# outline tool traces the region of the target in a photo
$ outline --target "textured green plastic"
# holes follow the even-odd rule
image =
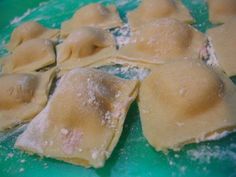
[[[139,112],[135,101],[129,111],[125,122],[124,129],[119,142],[115,149],[103,168],[97,169],[92,168],[88,169],[48,158],[43,158],[36,155],[29,155],[14,148],[14,143],[18,135],[23,131],[24,127],[18,128],[8,132],[0,134],[0,177],[181,177],[236,177],[236,133],[231,134],[219,140],[196,144],[187,145],[181,151],[177,152],[170,151],[166,154],[160,152],[156,152],[147,142],[142,133]],[[4,45],[9,41],[9,35],[16,26],[29,20],[36,20],[49,27],[53,27],[58,28],[63,21],[71,17],[76,9],[86,4],[93,2],[112,3],[116,4],[118,8],[123,20],[126,20],[125,16],[126,12],[137,7],[139,1],[135,0],[105,0],[101,1],[83,0],[51,0],[43,2],[39,0],[34,1],[28,0],[0,0],[1,15],[0,30],[0,56],[7,54]],[[208,28],[213,26],[208,22],[208,9],[205,0],[183,0],[183,2],[190,10],[196,22],[194,26],[203,32]],[[128,78],[135,73],[131,71],[117,70],[118,66],[102,68],[105,70],[112,71],[119,76]]]

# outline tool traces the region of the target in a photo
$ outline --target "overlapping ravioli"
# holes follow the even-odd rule
[[[207,32],[209,36],[210,41],[213,47],[214,53],[217,61],[224,71],[225,71],[227,75],[232,76],[236,75],[236,51],[234,47],[235,45],[236,47],[236,37],[235,33],[236,27],[236,18],[234,19],[228,20],[225,24],[208,30]]]
[[[83,7],[77,11],[75,13],[71,19],[62,23],[61,32],[61,36],[64,37],[68,36],[71,32],[75,31],[81,27],[84,26],[88,26],[97,27],[105,29],[109,29],[121,26],[122,22],[117,11],[115,6],[111,5],[107,7],[104,6],[100,4],[94,3],[96,4],[90,4],[86,6]]]
[[[57,47],[57,64],[60,69],[60,70],[64,71],[65,70],[69,70],[79,66],[82,67],[93,65],[95,63],[99,61],[109,57],[109,50],[115,49],[115,42],[111,34],[108,32],[104,30],[98,28],[92,27],[81,27],[76,31],[70,34],[64,42]]]
[[[71,163],[88,167],[92,166],[96,168],[102,167],[116,145],[121,134],[124,121],[130,105],[137,95],[138,81],[124,80],[103,72],[91,69],[76,68],[63,76],[60,81],[53,95],[44,110],[34,118],[25,131],[16,141],[16,147],[23,150],[58,159]]]
[[[223,23],[229,19],[233,17],[234,19],[236,16],[236,1],[234,0],[208,0],[209,12],[209,20],[213,23]]]
[[[115,61],[122,63],[128,62],[132,62],[141,65],[149,63],[158,64],[169,61],[179,59],[186,57],[199,58],[201,49],[204,48],[206,41],[207,41],[205,35],[195,29],[189,25],[174,19],[169,18],[165,18],[160,20],[144,25],[134,32],[130,39],[130,43],[122,47],[118,52],[114,58]]]
[[[13,51],[15,48],[23,43],[28,40],[36,38],[47,39],[54,39],[56,40],[59,34],[59,30],[55,29],[49,29],[44,27],[40,24],[34,21],[30,21],[21,25],[14,29],[14,31],[12,32],[10,41],[7,47],[9,51]]]
[[[213,70],[199,60],[188,60],[186,59],[160,65],[144,80],[141,86],[139,96],[139,107],[141,116],[142,128],[145,136],[151,145],[153,146],[158,150],[176,149],[187,143],[197,142],[206,140],[210,136],[217,132],[218,133],[236,128],[236,88],[232,82],[221,72]]]
[[[179,0],[142,0],[142,1],[139,7],[135,10],[129,13],[128,14],[128,20],[132,30],[133,30],[138,27],[157,20],[157,19],[169,17],[177,19],[181,21],[190,23],[193,22],[193,18],[191,16],[189,12]]]
[[[30,73],[8,74],[1,74],[0,77],[0,119],[0,131],[10,128],[20,123],[31,120],[34,116],[42,110],[46,104],[48,98],[48,94],[51,83],[55,75],[55,70],[51,70],[44,73]]]
[[[44,67],[52,64],[55,63],[56,59],[55,51],[53,42],[49,40],[43,39],[33,39],[25,42],[14,50],[11,54],[4,58],[2,62],[2,70],[4,73],[21,72],[30,71],[34,71],[40,69]]]

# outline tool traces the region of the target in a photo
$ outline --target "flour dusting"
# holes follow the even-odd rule
[[[203,163],[210,164],[212,161],[217,160],[224,161],[222,160],[227,160],[229,159],[236,163],[236,151],[235,144],[232,144],[231,143],[230,148],[225,149],[217,145],[212,147],[212,146],[205,145],[199,146],[195,149],[194,149],[187,151],[187,155],[189,156],[191,160],[196,161],[200,162],[198,163]]]
[[[149,75],[150,71],[149,69],[137,67],[135,66],[128,66],[130,65],[124,66],[118,65],[114,65],[112,66],[107,66],[99,67],[98,69],[108,73],[114,75],[127,79],[138,80],[142,80],[146,78]]]
[[[31,9],[27,9],[27,10],[22,16],[16,17],[11,21],[10,22],[11,25],[16,24],[20,22],[26,17],[34,11],[37,9],[35,8]]]

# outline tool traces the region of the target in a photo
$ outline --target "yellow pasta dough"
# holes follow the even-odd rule
[[[236,1],[234,0],[208,0],[209,12],[209,20],[213,23],[223,23],[229,19],[233,17],[235,18],[236,16]]]
[[[55,63],[56,59],[54,47],[54,45],[50,40],[42,39],[33,39],[25,42],[14,50],[11,54],[4,58],[2,62],[2,70],[4,73],[21,72],[30,71],[34,71],[42,68],[51,64]]]
[[[231,130],[236,127],[236,88],[232,82],[222,73],[211,68],[210,68],[199,60],[188,60],[186,59],[159,65],[143,82],[140,89],[139,98],[139,107],[141,116],[142,128],[145,136],[151,145],[155,147],[158,150],[176,149],[185,144],[207,140],[205,139],[217,132],[222,132],[226,130]]]
[[[115,49],[116,44],[111,34],[108,32],[104,30],[98,28],[92,27],[81,27],[76,31],[70,34],[65,41],[61,44],[57,46],[57,64],[60,70],[70,70],[78,66],[83,67],[92,65],[97,62],[108,57],[109,57],[109,50]]]
[[[205,46],[207,40],[206,36],[189,25],[174,19],[170,18],[166,18],[144,25],[134,32],[130,39],[130,43],[124,46],[115,54],[114,61],[117,61],[121,63],[132,62],[140,65],[149,64],[158,64],[168,62],[174,60],[181,59],[185,57],[199,58],[200,52]]]
[[[71,163],[81,165],[87,167],[91,166],[97,168],[102,167],[116,145],[121,134],[124,121],[130,105],[136,97],[137,93],[138,82],[134,81],[124,80],[97,70],[89,69],[76,68],[63,76],[60,81],[53,95],[44,110],[34,118],[25,131],[16,141],[16,147],[23,150],[58,159]]]
[[[64,37],[68,36],[71,32],[75,31],[81,27],[84,26],[90,26],[97,27],[105,29],[108,29],[121,26],[122,22],[117,11],[115,6],[111,5],[107,7],[97,3],[93,4],[90,4],[83,7],[77,11],[75,13],[71,19],[62,23],[61,32],[61,36]]]
[[[178,0],[142,0],[140,6],[135,10],[129,13],[128,14],[128,20],[132,30],[136,29],[138,27],[157,20],[158,19],[169,17],[177,19],[184,22],[189,22],[187,23],[193,22],[193,19],[190,14],[186,7]]]
[[[8,74],[1,74],[0,77],[0,119],[1,124],[0,125],[0,131],[10,128],[18,124],[23,122],[28,121],[33,118],[36,114],[40,112],[46,104],[51,83],[55,75],[55,70],[51,70],[44,73],[30,73]]]
[[[7,47],[9,51],[13,51],[15,48],[23,43],[28,40],[36,38],[47,39],[55,39],[57,38],[59,34],[59,30],[55,29],[49,29],[44,27],[40,24],[34,21],[30,21],[21,25],[14,29],[14,31],[12,32],[10,41]]]
[[[234,47],[235,45],[236,47],[236,37],[235,33],[236,27],[236,18],[234,19],[228,20],[225,24],[208,30],[207,32],[208,34],[213,47],[216,58],[218,62],[221,67],[226,73],[228,76],[232,76],[236,75],[236,51]]]

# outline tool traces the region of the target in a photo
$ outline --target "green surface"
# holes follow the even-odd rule
[[[185,146],[180,152],[170,152],[166,154],[160,152],[156,152],[153,148],[149,146],[142,134],[139,114],[136,101],[129,111],[121,138],[117,146],[103,168],[99,169],[87,169],[51,159],[45,158],[41,158],[35,155],[31,156],[18,150],[13,148],[16,137],[24,130],[22,128],[9,132],[4,135],[0,133],[0,177],[91,177],[95,176],[102,177],[126,177],[130,176],[139,177],[167,177],[171,176],[176,177],[180,176],[191,177],[236,177],[236,133],[232,134],[220,140]],[[36,20],[49,27],[60,27],[61,22],[71,17],[74,11],[81,6],[91,2],[100,2],[102,1],[82,0],[51,0],[39,4],[39,0],[32,2],[29,0],[23,2],[19,0],[0,0],[1,17],[0,30],[0,56],[6,53],[3,46],[9,39],[9,35],[14,27],[29,20]],[[207,7],[204,0],[183,0],[184,4],[189,8],[196,21],[195,27],[204,32],[208,28],[212,26],[207,19],[208,19]],[[117,5],[124,21],[126,11],[133,9],[138,5],[137,0],[120,0],[108,1],[102,0],[103,4],[111,2]],[[104,67],[102,69],[125,78],[135,77],[137,73],[137,68],[130,71],[124,70],[118,66],[114,67]],[[19,22],[11,21],[18,15]],[[19,4],[21,8],[16,8],[13,3]],[[236,82],[236,77],[232,79]]]

